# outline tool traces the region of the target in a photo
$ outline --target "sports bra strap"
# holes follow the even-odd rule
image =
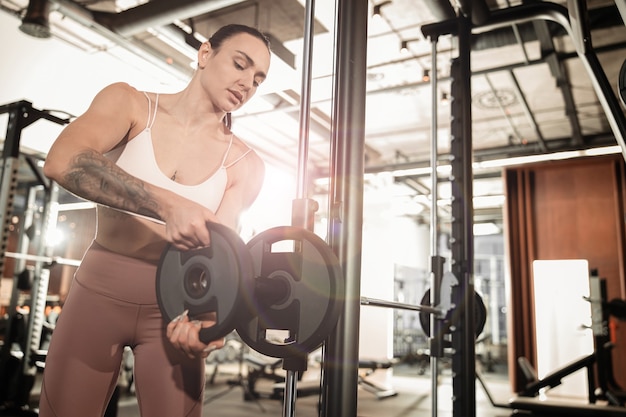
[[[248,148],[245,152],[230,163],[226,165],[227,164],[222,164],[224,168],[228,168],[234,165],[241,160],[249,153],[253,150],[250,148]],[[225,156],[227,156],[228,152],[228,150],[226,154]],[[230,146],[229,144],[229,148],[230,150]]]
[[[143,92],[146,97],[148,100],[148,118],[147,122],[146,129],[151,129],[155,121],[157,113],[158,106],[159,94],[156,94],[155,104],[154,107],[154,111],[152,111],[152,103],[148,93],[144,92]]]
[[[245,152],[233,161],[227,165],[225,164],[231,148],[233,143],[233,139],[234,135],[231,133],[229,144],[222,161],[222,167],[224,168],[228,168],[232,166],[242,159],[251,149],[250,148]]]

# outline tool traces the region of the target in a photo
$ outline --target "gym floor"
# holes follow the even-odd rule
[[[374,394],[362,388],[358,389],[358,417],[370,417],[431,416],[431,380],[429,374],[419,375],[419,368],[406,365],[396,365],[393,369],[393,375],[390,379],[390,388],[398,394],[380,399]],[[219,366],[212,383],[207,384],[205,395],[204,416],[239,417],[252,415],[283,416],[283,404],[281,400],[269,398],[272,392],[273,382],[268,379],[259,379],[256,385],[256,390],[261,396],[256,400],[245,400],[243,386],[231,383],[238,380],[238,366],[226,364]],[[499,403],[506,402],[512,396],[509,390],[508,377],[502,373],[490,373],[483,376],[492,397]],[[511,410],[493,407],[481,386],[477,383],[476,391],[477,417],[511,417]],[[451,405],[451,382],[448,371],[443,370],[440,380],[438,417],[452,417]],[[123,386],[119,399],[117,417],[140,417],[135,396]],[[301,417],[317,417],[317,395],[300,396],[296,402],[296,416]],[[307,371],[298,386],[315,385],[316,371]],[[389,371],[378,370],[367,378],[377,378]],[[32,402],[37,403],[37,385],[33,391]]]
[[[423,416],[431,416],[431,380],[429,375],[418,375],[417,368],[399,366],[394,368],[394,375],[391,379],[391,387],[398,395],[380,399],[372,393],[360,388],[358,392],[358,417],[374,416],[379,417]],[[231,374],[226,369],[219,373],[213,384],[207,385],[205,396],[209,401],[205,405],[204,415],[225,417],[246,416],[257,414],[272,416],[283,416],[283,404],[281,400],[271,399],[263,394],[257,401],[244,401],[244,388],[237,385],[229,385],[228,381],[236,380],[236,369]],[[477,410],[476,415],[480,417],[507,417],[511,415],[511,410],[493,407],[481,387],[477,385],[476,392]],[[505,402],[510,398],[507,376],[502,374],[490,374],[485,376],[491,395],[495,397],[496,401]],[[440,383],[438,415],[442,417],[452,416],[450,396],[451,392],[450,379],[443,370]],[[301,417],[317,417],[317,395],[301,396],[296,401],[296,416]],[[118,417],[140,417],[134,397],[123,394],[119,404]],[[257,390],[260,394],[272,392],[272,382],[268,380],[260,380],[257,384]]]

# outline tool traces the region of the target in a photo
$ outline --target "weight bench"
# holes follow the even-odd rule
[[[363,389],[375,395],[379,399],[389,398],[397,395],[397,392],[392,388],[368,379],[369,376],[373,374],[376,370],[383,369],[390,369],[395,363],[391,361],[359,360],[359,368],[366,370],[363,372],[359,372],[358,381],[359,385],[363,387]]]
[[[505,403],[496,402],[489,391],[485,382],[479,372],[476,372],[476,378],[485,392],[489,401],[494,407],[505,408],[512,410],[514,415],[568,417],[626,417],[626,407],[614,405],[584,404],[573,404],[560,400],[540,400],[536,395],[540,389],[555,386],[560,383],[561,378],[582,367],[590,366],[594,358],[586,357],[579,360],[541,380],[535,380],[536,372],[526,359],[521,358],[519,362],[524,375],[530,380],[525,389],[514,398]]]
[[[366,391],[374,395],[379,399],[383,399],[396,396],[397,392],[392,388],[373,381],[369,377],[377,370],[391,368],[395,363],[391,361],[363,360],[359,360],[359,365],[358,384]],[[297,396],[300,397],[312,395],[319,395],[320,391],[320,380],[307,380],[298,382],[297,387]],[[273,393],[272,398],[278,399],[282,399],[286,382],[282,380],[273,385]]]
[[[539,400],[535,398],[523,397],[517,397],[509,402],[509,408],[513,409],[517,413],[524,411],[532,413],[532,415],[541,415],[572,417],[626,417],[626,408],[617,406],[607,405],[583,404],[567,404],[563,402]]]

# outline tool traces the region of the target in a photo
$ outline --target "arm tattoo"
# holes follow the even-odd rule
[[[96,151],[88,150],[77,155],[71,160],[69,168],[60,185],[78,196],[110,207],[132,212],[154,218],[159,219],[159,204],[145,188],[144,182],[130,175]]]

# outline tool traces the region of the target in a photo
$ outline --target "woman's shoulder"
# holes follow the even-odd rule
[[[140,102],[146,102],[147,100],[146,95],[149,94],[154,97],[154,94],[141,91],[125,82],[116,82],[106,86],[97,94],[100,96],[107,97],[113,100],[125,101],[129,104],[134,104]]]

